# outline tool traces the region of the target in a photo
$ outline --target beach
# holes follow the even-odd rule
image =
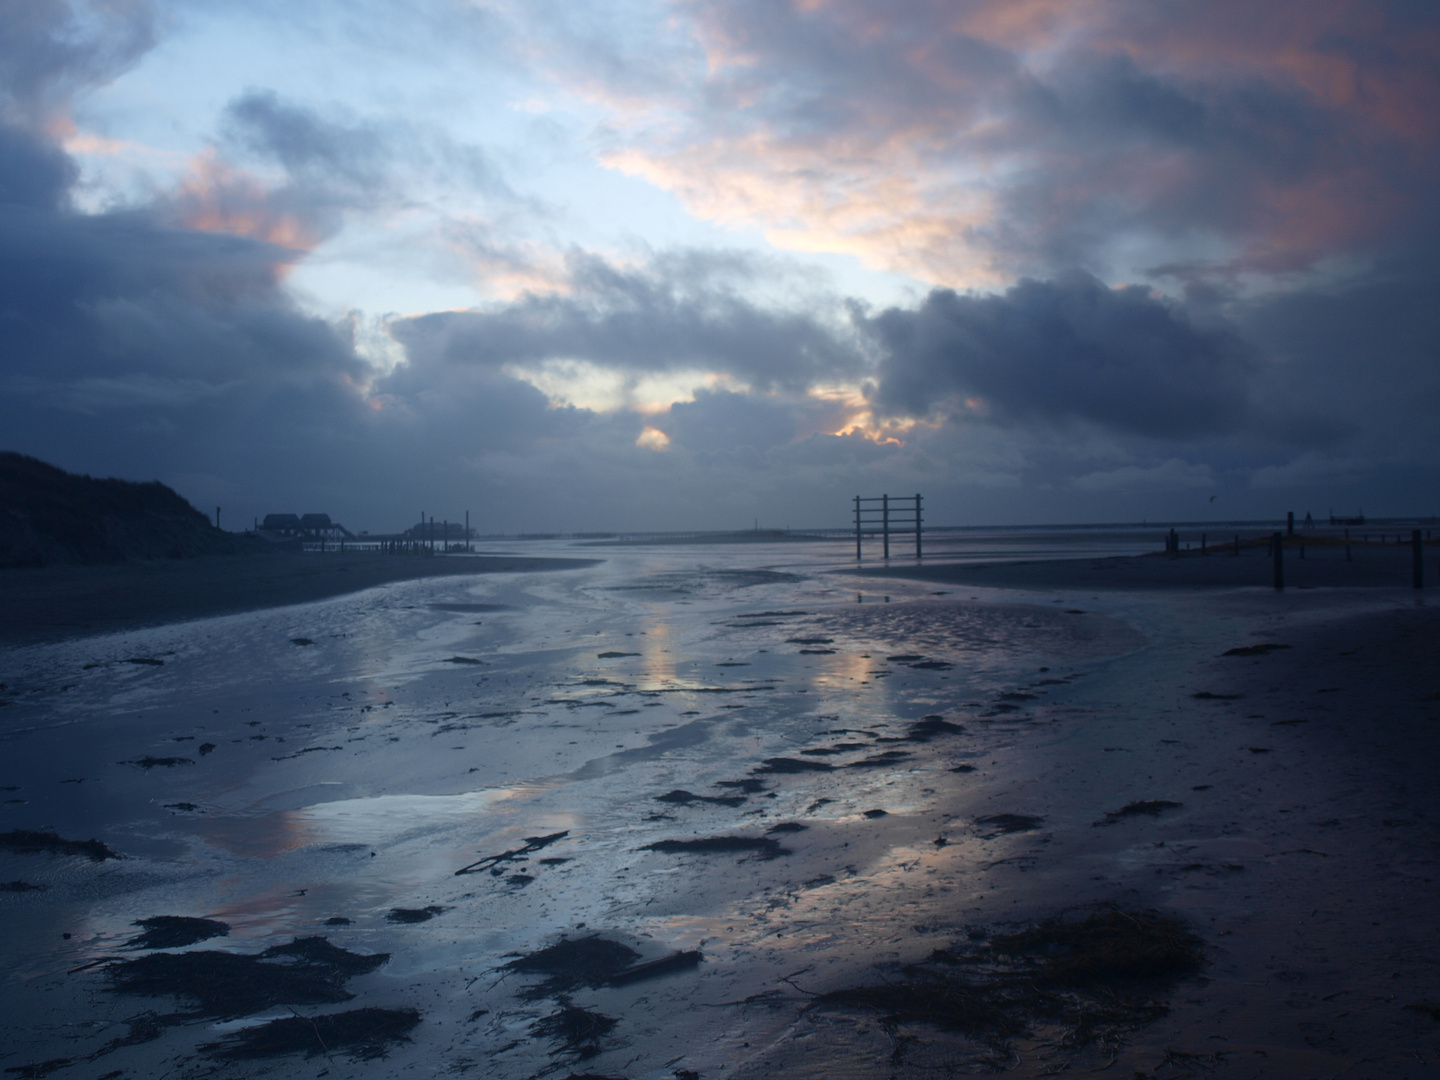
[[[1074,559],[947,566],[854,565],[841,544],[590,548],[558,541],[493,555],[484,572],[384,579],[386,556],[297,556],[276,579],[213,586],[230,607],[209,608],[182,568],[116,570],[114,589],[192,597],[117,611],[149,626],[83,620],[84,574],[67,576],[42,626],[8,638],[0,655],[0,815],[6,1067],[22,1075],[363,1076],[853,1077],[1101,1072],[1125,1077],[1427,1077],[1440,1059],[1434,769],[1440,702],[1434,591],[1409,589],[1408,548],[1286,562],[1293,586],[1277,593],[1261,555]],[[1164,964],[1053,974],[1074,927],[1164,939]]]
[[[0,597],[0,645],[50,641],[320,600],[398,581],[472,574],[574,568],[592,561],[572,558],[546,561],[515,554],[422,556],[335,552],[322,557],[277,553],[6,570]]]

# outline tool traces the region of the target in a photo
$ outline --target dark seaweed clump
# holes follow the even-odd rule
[[[220,1041],[202,1045],[201,1050],[210,1056],[225,1061],[255,1060],[302,1052],[308,1057],[344,1050],[355,1060],[368,1060],[383,1057],[393,1042],[408,1041],[409,1032],[421,1022],[420,1013],[412,1008],[394,1009],[370,1007],[334,1014],[285,1017],[232,1033]]]
[[[82,855],[96,862],[123,857],[98,839],[79,841],[63,839],[52,831],[26,830],[12,830],[0,834],[0,849],[19,854],[32,854],[44,852],[66,855]]]
[[[231,929],[230,925],[220,921],[201,918],[166,915],[139,920],[132,924],[143,928],[145,932],[125,943],[127,947],[149,950],[179,948],[204,940],[228,935]]]
[[[808,772],[830,771],[833,767],[825,762],[811,761],[781,757],[764,759],[761,766],[752,771],[757,773],[796,774]]]
[[[940,736],[961,734],[965,731],[964,727],[947,721],[937,715],[929,715],[910,725],[904,739],[911,742],[927,743]]]
[[[1142,800],[1130,803],[1116,811],[1106,812],[1104,821],[1093,822],[1096,826],[1111,825],[1131,817],[1142,816],[1158,817],[1164,811],[1180,808],[1183,804],[1167,800]]]
[[[1289,645],[1277,643],[1261,643],[1253,645],[1237,647],[1227,650],[1220,655],[1243,657],[1267,655],[1276,650],[1289,649]]]
[[[646,845],[644,849],[667,853],[719,853],[754,852],[766,860],[789,854],[789,850],[780,845],[778,841],[767,837],[715,836],[683,840],[663,840]]]
[[[1005,813],[1001,814],[984,816],[976,819],[976,824],[995,830],[995,834],[1008,834],[1033,830],[1043,823],[1044,819],[1036,816]]]
[[[570,1053],[578,1060],[588,1059],[602,1052],[599,1040],[613,1029],[618,1020],[577,1006],[566,998],[561,998],[559,1011],[535,1022],[530,1029],[536,1036],[558,1040],[560,1044],[553,1053]]]
[[[533,998],[552,996],[583,986],[598,987],[631,965],[641,955],[620,942],[592,935],[577,939],[563,939],[558,943],[521,956],[504,965],[506,969],[524,974],[544,975],[545,980],[521,996]]]
[[[816,999],[821,1007],[858,1007],[883,1011],[892,1021],[926,1023],[976,1039],[994,1049],[1003,1049],[1018,1035],[1040,1036],[1061,1052],[1095,1044],[1114,1048],[1125,1035],[1167,1014],[1168,1006],[1156,996],[1178,980],[1197,973],[1205,962],[1200,941],[1184,924],[1154,911],[1126,911],[1106,906],[1076,920],[1059,916],[1018,932],[997,936],[980,948],[960,953],[938,949],[928,961],[902,969],[900,979],[884,984],[831,991]]]
[[[672,804],[686,806],[696,803],[708,803],[733,807],[740,805],[746,801],[745,796],[701,796],[682,789],[675,789],[663,795],[656,796],[656,801]]]
[[[405,908],[393,908],[387,915],[387,921],[402,924],[414,924],[424,922],[445,911],[444,907],[436,905],[430,905],[424,908],[413,909]]]
[[[205,950],[175,953],[160,952],[130,960],[114,961],[105,968],[116,993],[154,997],[171,996],[191,1001],[194,1007],[189,1017],[235,1017],[282,1005],[336,1004],[353,998],[344,985],[350,978],[373,971],[389,960],[389,954],[359,955],[333,945],[322,937],[306,937],[250,955]]]
[[[579,987],[621,986],[689,969],[702,962],[703,954],[698,950],[676,952],[656,960],[634,963],[640,954],[621,943],[594,935],[578,939],[563,939],[558,943],[522,956],[506,964],[506,969],[528,974],[543,974],[547,979],[521,995],[532,1000],[539,997],[559,996]]]

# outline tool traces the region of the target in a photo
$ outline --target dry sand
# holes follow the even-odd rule
[[[418,556],[338,553],[306,555],[283,553],[210,557],[91,566],[58,566],[0,571],[0,646],[49,641],[326,599],[392,582],[419,578],[579,568],[593,564],[593,560],[473,555]]]
[[[1440,613],[1408,588],[1408,562],[1395,557],[1372,588],[1133,586],[1135,576],[1175,574],[1197,559],[996,567],[923,569],[937,580],[842,575],[720,551],[619,555],[578,574],[486,577],[484,599],[422,581],[346,602],[228,620],[223,633],[150,630],[106,654],[83,644],[17,650],[6,746],[17,801],[3,821],[106,842],[130,858],[97,864],[55,852],[5,854],[1,874],[48,888],[6,894],[4,1008],[18,1023],[6,1069],[69,1059],[53,1075],[354,1075],[621,1076],[637,1080],[1088,1074],[1142,1078],[1416,1078],[1440,1075],[1440,907],[1437,903],[1440,733]],[[1201,956],[1156,978],[1034,978],[1043,969],[992,951],[1058,916],[1077,919],[1115,911],[1113,925],[1179,927]],[[175,999],[143,987],[160,953],[133,944],[141,918],[148,933],[235,928],[192,947],[272,979],[301,961],[312,982],[222,1003],[201,979],[180,1003],[211,1012],[174,1024]],[[912,985],[921,1001],[1001,1008],[979,1028],[956,1030],[954,1008],[918,1020],[893,994]],[[289,943],[321,933],[349,954]],[[268,1039],[274,1055],[225,1065]],[[182,768],[145,765],[166,754],[194,759]]]

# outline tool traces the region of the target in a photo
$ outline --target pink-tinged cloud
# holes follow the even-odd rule
[[[172,211],[185,228],[260,240],[297,253],[313,250],[323,237],[323,229],[304,215],[279,205],[274,192],[254,177],[207,152],[195,160],[188,175],[179,184],[171,200]]]
[[[1139,0],[896,0],[692,0],[679,4],[705,62],[679,76],[671,65],[652,87],[649,112],[634,105],[640,92],[625,84],[626,112],[615,114],[621,139],[603,160],[672,192],[700,217],[726,225],[760,229],[773,244],[795,250],[850,253],[871,265],[939,284],[968,288],[1075,263],[1105,272],[1202,260],[1215,270],[1298,270],[1335,256],[1362,254],[1401,235],[1433,187],[1440,126],[1440,15],[1423,7],[1352,0],[1157,5]]]

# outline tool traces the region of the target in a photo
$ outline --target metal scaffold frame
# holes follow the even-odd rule
[[[895,497],[893,506],[889,494],[876,497],[854,496],[854,522],[857,560],[862,559],[862,541],[864,535],[880,535],[883,539],[883,559],[890,559],[890,538],[893,531],[897,533],[913,531],[915,549],[914,556],[918,559],[922,557],[922,496],[918,493],[911,497]]]

